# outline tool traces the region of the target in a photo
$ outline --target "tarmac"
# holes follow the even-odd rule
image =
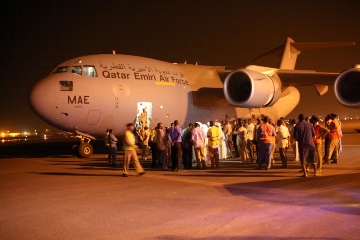
[[[299,162],[293,161],[293,153],[289,151],[289,168],[281,169],[280,160],[269,170],[256,170],[256,164],[240,164],[239,159],[222,160],[219,169],[196,170],[184,170],[177,172],[155,170],[150,168],[150,161],[140,161],[148,174],[139,177],[132,168],[128,178],[122,178],[121,156],[117,167],[110,166],[103,153],[95,154],[89,159],[76,158],[69,154],[68,143],[31,144],[1,147],[0,156],[0,239],[182,239],[297,239],[360,239],[360,146],[357,142],[360,135],[351,135],[351,141],[344,139],[343,153],[339,156],[339,163],[323,165],[322,176],[314,177],[311,169],[308,178],[301,178]],[[274,156],[279,159],[278,152]]]

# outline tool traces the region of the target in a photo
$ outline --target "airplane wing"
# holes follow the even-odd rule
[[[313,70],[279,70],[278,69],[277,74],[281,80],[283,86],[312,86],[316,84],[327,85],[333,85],[336,79],[340,73],[324,72],[320,72]]]

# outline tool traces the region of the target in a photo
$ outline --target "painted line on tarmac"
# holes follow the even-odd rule
[[[224,186],[224,183],[214,182],[207,181],[203,180],[197,180],[189,178],[187,177],[189,176],[183,175],[172,176],[166,175],[167,176],[161,175],[147,174],[142,177],[164,180],[170,180],[180,182],[197,184],[201,185],[214,186],[220,187]]]

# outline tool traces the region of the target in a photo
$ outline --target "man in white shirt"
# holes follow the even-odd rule
[[[254,131],[255,127],[251,119],[248,119],[247,132],[247,147],[249,155],[249,160],[250,162],[254,162],[254,154],[253,147]]]

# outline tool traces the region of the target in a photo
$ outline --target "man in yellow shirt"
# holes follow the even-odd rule
[[[134,129],[134,124],[128,122],[127,127],[127,131],[125,132],[123,149],[124,147],[124,158],[123,177],[128,177],[129,164],[131,160],[133,160],[133,164],[138,174],[141,175],[145,174],[144,170],[139,162],[136,150],[138,147],[135,143],[135,137],[133,133]]]
[[[218,128],[215,126],[213,121],[210,121],[210,128],[209,128],[207,133],[208,141],[208,148],[211,164],[211,168],[213,168],[216,166],[218,169],[219,165],[219,151],[218,153],[219,139],[218,141],[219,132]]]

